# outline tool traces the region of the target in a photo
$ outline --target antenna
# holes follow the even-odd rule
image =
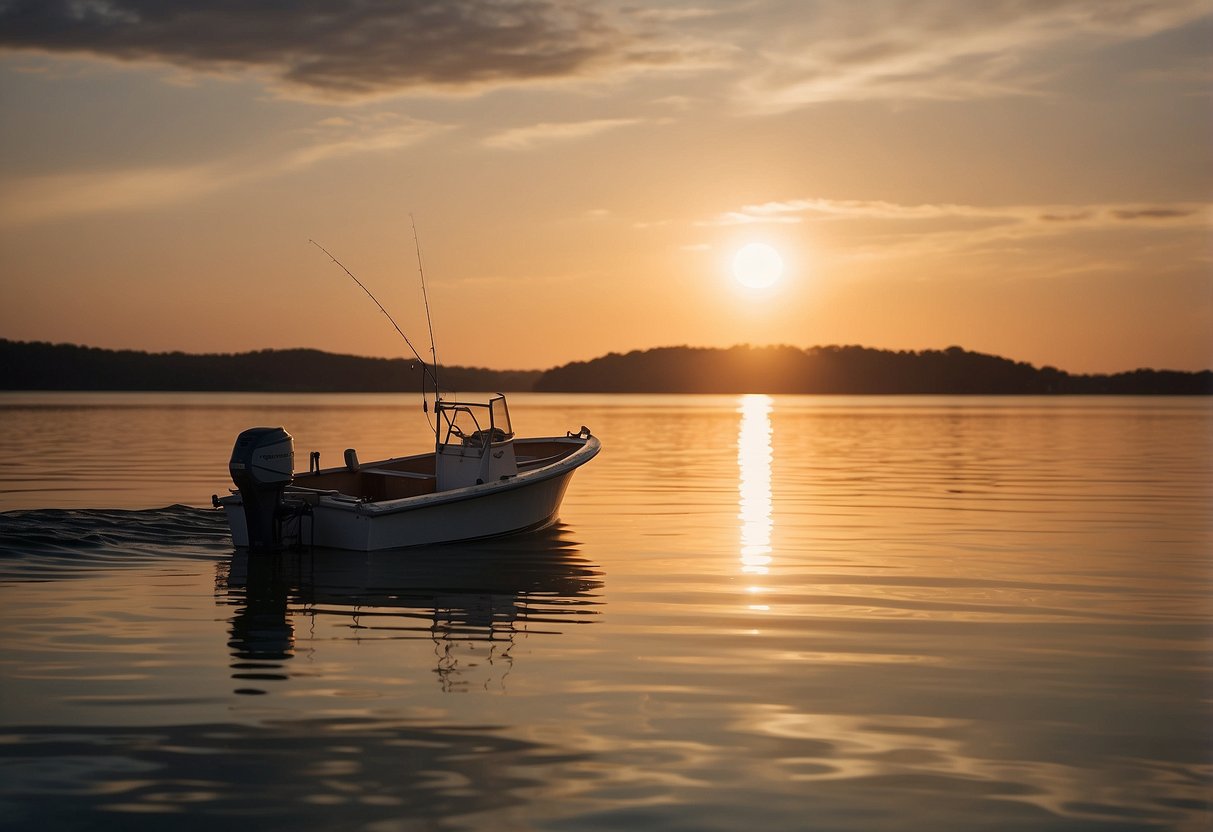
[[[430,376],[437,390],[437,379],[435,373],[431,371],[412,343],[385,308],[363,283],[342,263],[326,249],[314,240],[309,239],[309,242],[316,246],[346,273],[371,299],[388,319],[411,350],[413,354],[422,365],[426,375]],[[428,317],[428,303],[427,305],[427,319]]]
[[[437,375],[438,371],[438,364],[436,356],[436,348],[424,272],[416,224],[414,216],[410,213],[410,218],[414,239],[423,297],[427,323],[431,345],[431,353],[433,365],[433,376],[435,387],[436,410],[439,392]]]

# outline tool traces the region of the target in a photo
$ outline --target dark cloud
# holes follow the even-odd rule
[[[1157,219],[1172,219],[1192,216],[1196,211],[1183,209],[1155,208],[1157,209],[1146,209],[1130,210],[1124,209],[1110,211],[1113,217],[1120,220]]]
[[[470,87],[579,76],[631,60],[632,37],[577,0],[227,0],[0,0],[0,48],[83,54],[128,61],[157,61],[203,70],[242,68],[266,71],[290,85],[323,95],[356,97],[429,87]]]
[[[1040,219],[1047,222],[1076,222],[1090,219],[1093,215],[1091,211],[1078,211],[1067,213],[1046,213],[1040,215]]]

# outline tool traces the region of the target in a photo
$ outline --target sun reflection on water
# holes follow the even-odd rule
[[[740,545],[740,558],[743,572],[747,574],[766,574],[771,561],[772,506],[771,483],[771,466],[772,458],[770,413],[772,409],[772,398],[758,393],[741,396],[738,411],[741,415],[738,439]]]

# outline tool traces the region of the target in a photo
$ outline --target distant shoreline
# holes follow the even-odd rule
[[[945,350],[893,351],[851,346],[698,348],[679,346],[604,355],[591,361],[570,363],[547,370],[494,370],[472,367],[440,367],[443,388],[513,392],[652,393],[886,395],[1213,395],[1213,369],[1198,372],[1144,369],[1112,374],[1077,374],[952,347]],[[269,350],[232,354],[153,353],[0,339],[0,391],[202,392],[290,392],[351,393],[420,392],[422,383],[421,367],[415,360],[370,358],[303,349]]]

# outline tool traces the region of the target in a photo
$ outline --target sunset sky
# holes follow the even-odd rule
[[[572,0],[387,0],[248,3],[231,0],[0,0],[0,337],[162,351],[223,352],[302,346],[363,355],[401,356],[404,345],[372,303],[308,239],[322,243],[374,292],[419,346],[427,342],[410,214],[418,231],[442,362],[536,370],[605,353],[667,345],[854,344],[897,349],[962,347],[1079,372],[1213,367],[1213,10],[1211,0],[954,0],[806,0],[595,2]],[[742,286],[731,268],[735,252],[754,241],[771,246],[783,267],[770,288]]]

